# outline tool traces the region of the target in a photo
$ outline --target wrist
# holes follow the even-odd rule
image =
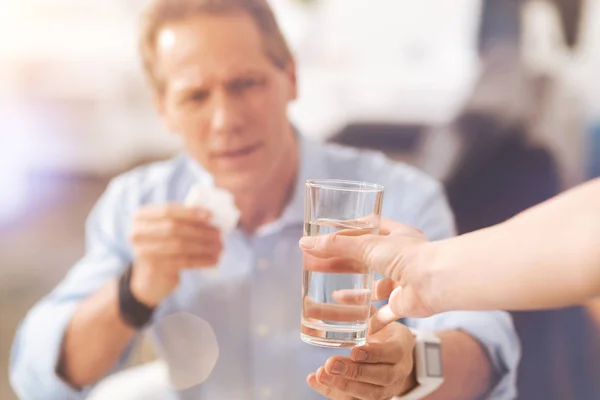
[[[130,290],[134,298],[145,306],[153,308],[157,307],[171,292],[177,285],[178,277],[175,278],[176,282],[171,282],[170,278],[162,275],[158,276],[154,273],[152,268],[147,268],[144,266],[138,265],[134,265],[131,273],[130,286]]]
[[[150,322],[154,313],[155,307],[142,302],[133,292],[131,288],[131,280],[133,272],[133,267],[129,267],[120,278],[118,284],[118,307],[121,318],[126,325],[135,329],[142,329]]]
[[[145,284],[142,279],[135,279],[139,276],[134,269],[132,273],[132,277],[130,283],[130,290],[133,297],[139,302],[144,305],[148,307],[156,307],[160,303],[160,299],[156,298],[156,296],[152,296],[150,291],[146,289],[148,285]]]
[[[413,330],[411,329],[415,338],[415,344],[413,352],[413,368],[411,375],[403,385],[403,392],[395,397],[394,400],[418,400],[426,397],[438,390],[444,380],[443,375],[441,344],[441,339],[433,333],[429,332]]]
[[[433,313],[438,313],[446,311],[450,300],[448,287],[451,282],[446,274],[446,268],[444,264],[444,259],[441,253],[444,242],[440,241],[438,242],[429,242],[425,244],[421,252],[420,258],[418,263],[421,276],[419,280],[421,284],[419,288],[419,292]]]
[[[414,357],[413,360],[413,364],[411,373],[408,375],[402,385],[400,392],[395,396],[402,396],[410,392],[416,388],[418,386],[417,375],[416,367],[414,361]]]

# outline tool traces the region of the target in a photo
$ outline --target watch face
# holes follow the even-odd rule
[[[433,343],[425,343],[425,355],[427,375],[430,377],[434,377],[438,378],[443,377],[442,370],[441,345]]]

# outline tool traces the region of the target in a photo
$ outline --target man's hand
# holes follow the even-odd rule
[[[307,383],[314,389],[328,398],[338,400],[384,400],[406,393],[416,385],[413,373],[413,357],[414,339],[411,331],[403,325],[398,323],[392,323],[370,336],[366,345],[352,349],[350,358],[337,356],[329,358],[325,364],[307,378]]]
[[[141,302],[152,307],[156,306],[174,290],[179,283],[179,272],[186,268],[198,268],[214,266],[218,263],[222,249],[221,235],[217,229],[209,224],[210,213],[201,209],[186,207],[182,205],[170,204],[171,205],[149,206],[141,209],[134,217],[131,239],[134,251],[134,261],[131,288],[133,294]]]

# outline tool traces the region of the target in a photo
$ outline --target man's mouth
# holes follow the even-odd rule
[[[253,153],[262,147],[262,143],[257,143],[243,147],[238,148],[234,150],[230,150],[219,152],[215,152],[214,154],[217,158],[226,159],[234,159],[244,157],[249,155]]]

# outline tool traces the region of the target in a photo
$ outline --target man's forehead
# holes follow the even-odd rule
[[[162,49],[169,48],[175,45],[176,41],[176,37],[175,33],[171,27],[166,27],[160,31],[157,41],[157,48]]]
[[[268,57],[263,45],[262,37],[256,32],[256,38],[248,37],[248,28],[237,29],[235,23],[242,21],[237,18],[228,21],[218,19],[206,24],[206,19],[198,20],[192,19],[176,24],[163,27],[157,37],[157,55],[156,60],[158,73],[168,79],[171,89],[179,91],[202,86],[216,80],[227,80],[243,74],[263,71],[274,67]],[[225,21],[233,29],[227,30],[228,26],[220,23]]]
[[[266,53],[262,36],[251,20],[250,21],[237,18],[228,20],[222,17],[216,21],[192,19],[179,23],[163,27],[158,34],[156,44],[157,55],[163,62],[179,64],[185,62],[197,63],[202,62],[209,64],[214,61],[220,63],[237,62],[237,60],[266,58]]]
[[[159,30],[156,42],[157,50],[164,51],[179,49],[188,44],[193,46],[216,47],[232,46],[238,50],[242,48],[252,49],[262,46],[263,40],[260,31],[251,17],[243,13],[224,13],[222,14],[202,14],[179,21],[168,23]]]

